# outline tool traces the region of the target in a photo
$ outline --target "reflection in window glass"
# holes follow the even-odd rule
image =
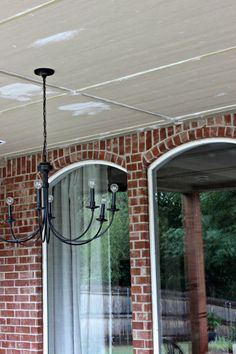
[[[96,201],[98,205],[104,196],[108,202],[112,198],[107,187],[112,183],[118,183],[121,189],[117,194],[117,207],[121,208],[117,214],[113,225],[106,235],[86,245],[70,247],[59,242],[52,237],[48,249],[48,262],[47,266],[48,278],[48,315],[49,321],[48,330],[49,354],[108,354],[131,353],[131,316],[130,283],[129,243],[127,201],[126,182],[126,174],[120,171],[116,174],[116,169],[100,165],[93,165],[80,168],[68,174],[53,187],[54,203],[53,212],[55,217],[54,224],[61,232],[72,237],[80,233],[86,226],[90,218],[89,210],[85,208],[89,197],[88,180],[96,175]],[[94,225],[91,231],[90,236],[97,229]],[[118,175],[118,180],[112,179],[114,175]]]
[[[235,219],[236,211],[236,191],[207,192],[200,193],[199,197],[201,212],[201,234],[203,245],[204,284],[200,286],[206,289],[205,294],[207,317],[207,332],[208,349],[203,352],[196,351],[192,345],[196,339],[196,334],[193,330],[197,318],[192,316],[191,297],[193,293],[194,281],[188,278],[199,270],[201,261],[195,264],[195,269],[190,269],[194,264],[188,256],[189,248],[187,235],[189,224],[185,225],[183,215],[187,216],[186,205],[183,213],[183,197],[182,193],[158,192],[158,200],[160,267],[160,276],[161,298],[160,305],[161,311],[162,353],[182,353],[189,354],[194,353],[203,354],[207,352],[212,353],[232,353],[236,342],[236,223]],[[191,238],[190,242],[194,243],[193,239],[199,231],[194,226],[196,220],[192,220]],[[200,295],[197,301],[204,301]]]

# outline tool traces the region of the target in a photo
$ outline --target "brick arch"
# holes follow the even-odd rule
[[[236,121],[234,116],[228,115],[221,118],[221,124],[218,123],[217,118],[218,117],[204,120],[204,123],[201,119],[199,122],[194,122],[187,124],[181,125],[183,129],[178,129],[174,131],[172,135],[167,137],[159,142],[145,153],[143,157],[143,162],[145,166],[148,166],[154,162],[158,158],[162,155],[171,150],[181,145],[199,140],[211,138],[236,138]]]
[[[121,167],[126,168],[126,160],[117,154],[108,151],[96,150],[91,150],[83,149],[85,150],[75,151],[73,152],[69,151],[61,156],[53,160],[52,161],[55,171],[57,171],[61,169],[62,168],[74,163],[89,160],[96,160],[110,162],[116,164]]]

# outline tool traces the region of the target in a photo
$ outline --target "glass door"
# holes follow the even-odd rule
[[[197,354],[236,353],[236,204],[236,169],[234,161],[235,147],[230,144],[212,144],[186,152],[170,161],[156,172],[156,189],[157,203],[156,220],[158,224],[159,266],[159,292],[158,292],[161,347],[161,353]]]

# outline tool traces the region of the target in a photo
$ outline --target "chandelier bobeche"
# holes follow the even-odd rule
[[[91,210],[91,215],[87,226],[80,235],[70,237],[62,235],[55,227],[53,223],[54,215],[53,217],[52,210],[53,196],[49,194],[49,173],[54,169],[51,163],[47,161],[47,132],[46,109],[46,77],[54,74],[54,70],[49,68],[38,68],[33,72],[37,75],[42,77],[43,81],[43,142],[42,161],[38,166],[38,171],[39,177],[34,181],[34,185],[36,192],[36,202],[37,226],[35,230],[26,235],[16,235],[13,226],[15,221],[13,217],[12,207],[14,200],[12,196],[7,197],[6,202],[8,206],[8,214],[6,222],[8,224],[10,231],[10,237],[0,237],[0,240],[8,243],[19,244],[27,242],[40,240],[49,243],[51,233],[63,243],[71,245],[84,245],[104,235],[113,223],[115,214],[119,210],[116,206],[116,194],[118,190],[118,184],[111,184],[110,189],[112,193],[111,204],[110,208],[107,209],[111,214],[110,220],[107,226],[102,227],[107,221],[105,214],[106,207],[104,198],[101,202],[99,217],[96,218],[98,224],[96,232],[91,236],[86,236],[92,225],[95,217],[95,210],[100,207],[96,205],[95,198],[95,180],[89,180],[89,204],[85,207]]]

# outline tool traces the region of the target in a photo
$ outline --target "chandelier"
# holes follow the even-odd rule
[[[111,184],[110,189],[112,194],[111,199],[111,205],[107,210],[111,214],[109,223],[105,216],[105,212],[106,208],[104,199],[102,199],[100,206],[97,206],[95,200],[95,180],[89,180],[89,202],[86,208],[90,209],[91,214],[87,225],[80,235],[69,237],[62,234],[55,228],[53,221],[54,217],[52,211],[53,196],[49,194],[49,173],[53,170],[53,166],[47,159],[47,132],[46,109],[46,77],[54,74],[54,70],[49,68],[39,68],[34,70],[35,74],[42,77],[43,81],[43,139],[42,162],[37,166],[38,176],[34,182],[34,185],[36,193],[36,203],[37,225],[35,230],[28,234],[24,235],[16,235],[14,231],[14,226],[13,207],[14,199],[10,196],[5,199],[8,207],[7,221],[6,219],[5,222],[9,227],[10,231],[10,236],[0,237],[0,241],[15,244],[19,244],[31,241],[33,242],[38,240],[49,243],[51,234],[52,234],[63,243],[70,245],[84,245],[104,235],[113,223],[115,214],[119,210],[116,206],[116,194],[118,190],[118,184]],[[99,216],[96,219],[97,223],[96,232],[91,236],[87,236],[88,232],[94,224],[95,214],[95,209],[100,208]]]

